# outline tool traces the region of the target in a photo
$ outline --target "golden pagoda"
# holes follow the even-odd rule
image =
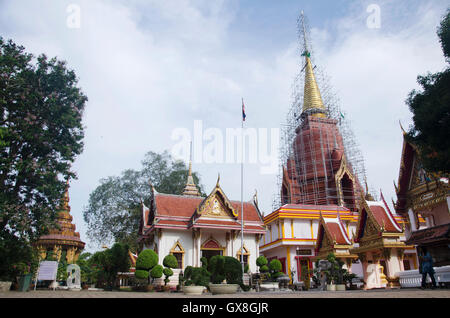
[[[70,213],[68,187],[68,183],[66,190],[60,209],[57,214],[56,227],[49,230],[49,234],[41,236],[34,244],[38,251],[41,259],[46,259],[49,253],[53,252],[54,255],[59,262],[65,259],[68,264],[75,263],[84,247],[85,243],[81,241],[79,232],[75,232],[76,226],[72,222],[73,218]]]

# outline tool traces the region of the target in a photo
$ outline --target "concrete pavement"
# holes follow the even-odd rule
[[[0,293],[0,298],[231,298],[236,299],[283,298],[450,298],[450,289],[438,289],[432,290],[428,289],[424,290],[413,288],[409,289],[381,289],[377,290],[329,291],[311,291],[289,292],[243,292],[230,295],[214,295],[207,293],[200,296],[186,296],[182,293],[146,292],[114,291],[88,291],[84,290],[78,291],[56,290],[57,291],[47,290],[42,290],[23,292],[12,291]]]

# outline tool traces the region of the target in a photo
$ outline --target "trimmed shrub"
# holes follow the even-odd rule
[[[262,255],[260,256],[256,259],[256,264],[259,268],[260,267],[267,265],[268,262],[266,258],[264,258],[266,257]]]
[[[141,252],[138,256],[137,260],[136,261],[136,269],[147,270],[147,271],[153,268],[158,262],[158,256],[153,250],[147,249]]]
[[[135,277],[138,279],[148,279],[149,277],[149,271],[145,270],[136,270],[135,273]]]
[[[203,286],[207,287],[209,284],[211,274],[203,267],[195,267],[189,266],[185,268],[185,273],[184,277],[185,281],[185,286],[195,285],[198,286]]]
[[[273,259],[269,264],[269,268],[273,273],[280,272],[281,272],[282,268],[282,265],[280,261],[276,259]]]
[[[260,272],[265,273],[269,271],[269,267],[266,265],[264,265],[260,267]]]
[[[170,268],[167,267],[163,269],[163,273],[165,276],[165,280],[164,278],[165,287],[170,280],[169,277],[173,275],[173,270]]]
[[[150,272],[150,277],[151,275],[152,279],[161,278],[163,274],[163,267],[160,265],[155,265]]]
[[[208,270],[211,274],[211,282],[214,284],[218,284],[222,283],[225,279],[225,257],[220,255],[216,255],[216,256],[211,257],[208,267]]]
[[[167,267],[163,269],[163,274],[167,277],[169,277],[173,275],[173,270],[170,268]]]
[[[178,266],[178,262],[175,256],[170,254],[165,257],[163,261],[163,265],[168,268],[177,268]]]
[[[201,257],[201,258],[200,260],[203,268],[208,269],[208,259],[205,257]]]
[[[224,263],[225,276],[226,282],[229,284],[241,284],[242,282],[242,276],[243,274],[242,269],[242,265],[236,258],[229,256],[225,256],[225,265]]]

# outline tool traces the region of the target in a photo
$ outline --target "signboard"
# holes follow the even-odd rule
[[[37,280],[48,280],[52,281],[56,280],[56,278],[58,267],[58,262],[56,261],[42,261],[40,264]]]
[[[296,251],[296,255],[303,256],[313,255],[312,254],[312,253],[311,249],[297,249]]]

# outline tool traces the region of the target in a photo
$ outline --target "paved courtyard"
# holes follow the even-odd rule
[[[182,293],[144,292],[116,291],[75,291],[59,290],[55,291],[49,290],[41,290],[25,292],[21,292],[13,291],[0,293],[0,298],[221,298],[246,299],[269,298],[450,298],[450,289],[420,290],[422,289],[410,288],[412,289],[370,290],[366,291],[362,290],[352,291],[314,291],[292,292],[262,292],[258,293],[254,292],[239,293],[230,295],[213,295],[208,293],[200,296],[186,296]]]

